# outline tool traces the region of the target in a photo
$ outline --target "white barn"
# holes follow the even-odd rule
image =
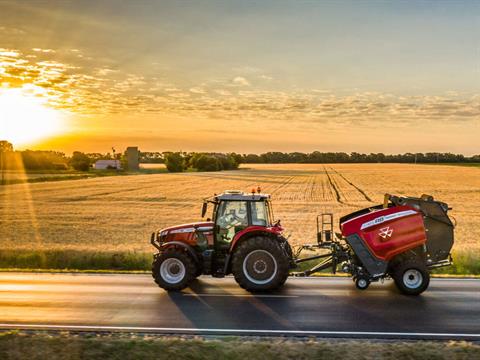
[[[120,160],[98,160],[94,163],[93,168],[96,169],[100,170],[113,169],[121,169],[121,165]]]

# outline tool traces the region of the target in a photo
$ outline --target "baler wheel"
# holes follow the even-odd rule
[[[370,283],[370,281],[367,277],[363,276],[359,276],[354,279],[354,280],[356,288],[360,290],[365,290],[369,287]]]
[[[181,249],[172,248],[165,249],[160,255],[156,256],[152,265],[152,275],[158,286],[168,291],[179,291],[187,287],[196,276],[198,270],[196,265],[191,256]]]
[[[401,263],[393,270],[392,277],[398,289],[403,293],[409,295],[419,295],[429,287],[430,275],[428,270],[422,262],[414,260],[408,260],[403,263]]]

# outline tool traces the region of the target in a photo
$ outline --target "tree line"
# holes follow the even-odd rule
[[[315,151],[310,153],[294,152],[269,152],[257,154],[217,153],[193,152],[140,152],[140,163],[164,163],[168,171],[173,172],[192,171],[209,171],[232,170],[237,169],[240,164],[273,163],[480,163],[480,154],[468,157],[461,154],[427,152],[429,153],[415,153],[393,154],[374,153],[366,154],[354,152],[350,153],[340,152],[323,152]],[[15,151],[10,143],[6,141],[0,141],[0,169],[15,169],[20,166],[27,170],[65,170],[72,169],[80,171],[89,171],[92,165],[98,160],[120,160],[123,164],[125,161],[125,155],[121,153],[85,153],[76,151],[70,156],[58,151],[38,151],[31,150]]]
[[[430,152],[426,153],[414,153],[394,154],[374,153],[366,154],[354,152],[350,153],[340,152],[323,152],[315,151],[311,153],[293,152],[288,153],[280,152],[269,152],[261,154],[246,154],[242,155],[242,163],[460,163],[469,162],[473,163],[480,162],[480,155],[476,155],[469,157],[459,154]]]
[[[163,159],[167,169],[170,172],[181,172],[190,169],[201,171],[212,171],[231,170],[238,169],[241,162],[241,155],[233,153],[228,154],[218,153],[200,153],[192,152],[188,153],[172,152],[164,153]]]

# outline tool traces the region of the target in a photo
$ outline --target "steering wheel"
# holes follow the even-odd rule
[[[224,217],[225,218],[220,219],[220,223],[219,225],[225,229],[229,230],[230,229],[238,224],[242,222],[243,219],[239,217],[235,214],[229,214]]]

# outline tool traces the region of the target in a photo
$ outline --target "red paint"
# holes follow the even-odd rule
[[[376,257],[387,261],[399,254],[422,245],[426,242],[426,236],[422,214],[413,208],[408,206],[399,206],[390,208],[378,210],[360,216],[345,222],[341,226],[342,233],[344,237],[354,234],[358,234],[364,241],[371,251]],[[416,213],[402,217],[385,221],[374,225],[367,228],[361,229],[362,224],[371,221],[380,217],[408,210],[412,210]],[[382,231],[384,233],[391,233],[391,236],[385,235],[381,236]]]
[[[250,226],[239,232],[235,234],[235,235],[232,241],[231,248],[233,250],[235,246],[238,241],[243,237],[248,234],[254,233],[257,232],[270,233],[275,235],[279,235],[282,233],[283,229],[280,225],[275,225],[270,227],[256,226]]]
[[[163,241],[164,242],[178,241],[183,242],[189,245],[193,246],[197,245],[197,237],[195,231],[175,233],[175,230],[189,229],[201,227],[211,227],[212,231],[205,234],[209,245],[213,245],[213,222],[196,222],[192,223],[188,223],[162,229],[161,232],[168,231],[168,233],[165,237]]]

